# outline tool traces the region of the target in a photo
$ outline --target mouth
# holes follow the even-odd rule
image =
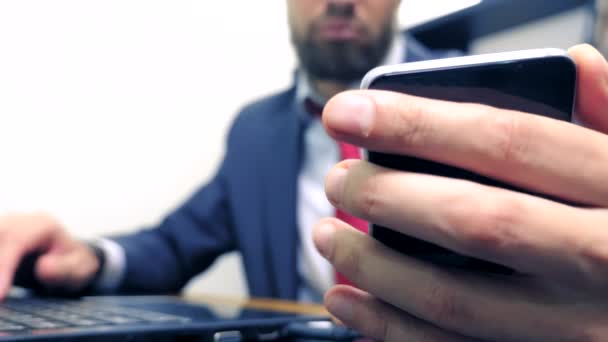
[[[353,20],[336,18],[330,18],[319,23],[317,32],[320,39],[327,41],[350,41],[359,39],[362,37],[362,33],[360,29]]]

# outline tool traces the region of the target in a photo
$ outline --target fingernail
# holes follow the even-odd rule
[[[334,239],[335,227],[331,224],[327,222],[322,222],[314,229],[313,240],[317,249],[326,259],[330,258],[333,252]]]
[[[326,301],[326,307],[329,312],[341,321],[347,324],[353,321],[354,314],[354,306],[355,304],[353,300],[345,296],[335,294]]]
[[[369,97],[349,92],[336,95],[330,102],[331,104],[325,114],[328,127],[338,133],[348,135],[362,136],[366,137],[370,134],[374,120],[375,114],[375,104]]]
[[[338,166],[331,170],[328,174],[326,178],[325,185],[325,189],[326,195],[328,199],[334,206],[338,206],[344,190],[345,182],[348,171],[344,168]]]

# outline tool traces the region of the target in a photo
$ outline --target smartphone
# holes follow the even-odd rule
[[[378,67],[367,73],[362,82],[361,88],[394,91],[412,95],[449,101],[476,103],[541,115],[565,121],[571,121],[575,102],[576,80],[576,67],[574,61],[563,49],[536,49],[529,50],[450,58]],[[503,274],[511,274],[515,271],[505,266],[458,254],[444,248],[397,232],[388,228],[372,224],[370,228],[370,234],[383,243],[401,252],[442,266],[463,268],[475,271]],[[364,151],[369,162],[388,168],[469,180],[483,184],[528,193],[532,192],[461,168],[409,156],[396,155],[372,151]],[[549,199],[545,194],[532,193]]]

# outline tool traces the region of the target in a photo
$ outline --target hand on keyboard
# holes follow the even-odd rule
[[[46,215],[38,214],[34,215],[11,215],[0,217],[0,299],[4,298],[12,285],[15,278],[15,273],[19,274],[18,280],[20,285],[60,291],[67,293],[79,291],[89,285],[100,266],[98,258],[88,245],[71,237],[61,225],[53,218]]]

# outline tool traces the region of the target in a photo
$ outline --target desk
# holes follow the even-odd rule
[[[328,321],[331,317],[322,305],[270,299],[243,299],[210,295],[130,296],[97,296],[78,298],[39,298],[23,292],[22,296],[13,295],[0,304],[0,310],[4,310],[9,316],[0,317],[0,325],[4,322],[5,329],[0,328],[0,341],[17,339],[55,341],[72,340],[87,341],[153,341],[182,342],[221,341],[232,341],[250,338],[263,340],[284,341],[294,338],[328,336],[333,339],[342,328],[336,329]],[[316,321],[312,326],[309,321]]]
[[[266,298],[244,299],[222,296],[200,295],[185,295],[180,298],[192,303],[206,305],[211,307],[215,306],[220,307],[231,308],[250,309],[276,312],[332,318],[332,317],[323,306],[318,304],[297,302],[273,299]],[[313,341],[306,339],[280,339],[280,341]]]
[[[181,297],[189,301],[202,304],[221,305],[253,309],[275,311],[289,313],[304,314],[311,315],[330,316],[324,306],[317,304],[296,302],[266,298],[246,299],[241,299],[224,296],[204,295],[192,294]]]

